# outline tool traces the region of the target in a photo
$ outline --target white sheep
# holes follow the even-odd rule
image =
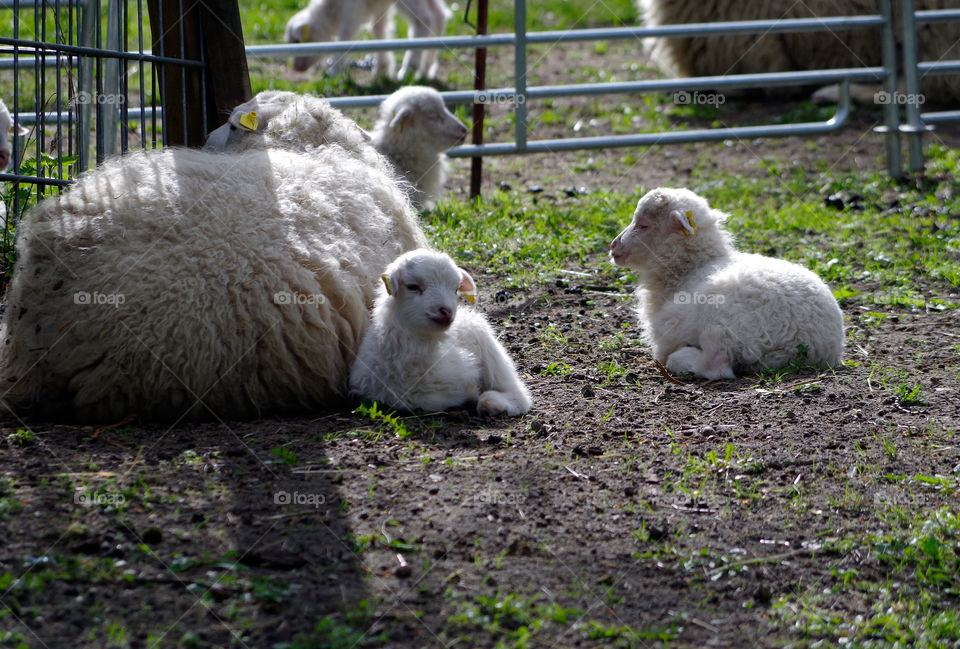
[[[29,213],[18,228],[17,263],[0,332],[0,403],[12,413],[86,421],[113,421],[133,413],[145,420],[254,417],[269,413],[329,407],[347,395],[349,368],[366,327],[378,282],[370,276],[403,252],[427,243],[409,203],[384,159],[364,144],[357,128],[320,98],[291,96],[276,116],[245,114],[243,130],[250,130],[252,146],[236,154],[173,148],[132,153],[106,162],[60,195],[49,197]],[[328,136],[337,132],[349,135],[343,146]],[[262,147],[265,142],[285,142],[286,148]]]
[[[449,166],[444,152],[464,141],[468,131],[461,121],[446,108],[440,94],[432,88],[424,86],[406,86],[395,92],[381,103],[379,117],[372,133],[372,142],[375,148],[391,160],[407,182],[411,200],[417,209],[431,208],[440,197],[448,174]]]
[[[458,293],[475,296],[475,285],[469,274],[457,267],[449,255],[429,250],[416,250],[404,254],[390,264],[383,276],[384,283],[376,300],[371,322],[351,370],[350,381],[351,395],[376,401],[390,408],[406,410],[440,411],[476,401],[478,414],[519,416],[529,411],[532,405],[530,393],[519,377],[512,361],[482,314],[469,307],[457,308]]]
[[[11,115],[3,101],[0,99],[0,172],[6,170],[11,161],[11,139],[14,134],[13,121]],[[26,129],[19,127],[16,134],[21,135],[27,133]]]
[[[285,31],[285,42],[297,43],[353,40],[364,23],[370,23],[373,36],[377,39],[391,38],[393,34],[393,10],[394,3],[410,23],[410,37],[415,38],[443,35],[450,12],[443,0],[346,0],[312,0],[307,6],[288,20]],[[419,75],[428,78],[435,77],[438,65],[436,50],[410,50],[405,55],[400,74],[401,80],[408,75]],[[395,63],[390,52],[380,51],[376,53],[375,74],[394,78]],[[294,57],[294,70],[306,71],[321,59],[318,55]],[[328,69],[329,74],[336,75],[343,71],[347,53],[336,54]]]
[[[708,379],[733,378],[735,374],[785,366],[794,360],[837,367],[841,361],[844,338],[842,313],[828,286],[811,271],[787,261],[735,251],[730,234],[721,227],[726,215],[710,207],[705,199],[686,189],[658,188],[647,193],[639,201],[631,223],[614,239],[609,250],[613,263],[639,271],[641,277],[639,314],[655,358],[674,373],[690,372]]]
[[[652,60],[673,76],[707,76],[881,65],[882,43],[878,28],[865,29],[773,34],[759,33],[689,38],[649,39],[646,44]],[[728,21],[789,19],[857,15],[875,15],[879,12],[876,0],[759,0],[748,2],[741,0],[636,0],[645,26]],[[960,59],[960,23],[920,24],[916,30],[920,60]],[[929,75],[922,81],[927,100],[948,103],[960,99],[960,86],[952,75]],[[957,0],[915,0],[915,8],[921,10],[954,8]],[[894,2],[895,38],[902,40],[900,24],[900,2]],[[834,89],[821,96],[830,96]]]

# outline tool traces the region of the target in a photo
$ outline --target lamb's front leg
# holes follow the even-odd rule
[[[383,12],[375,16],[371,28],[374,38],[381,40],[386,40],[392,37],[393,33],[393,13],[389,4]],[[376,62],[374,72],[376,76],[393,80],[395,77],[395,61],[392,52],[388,51],[378,51],[376,54]]]

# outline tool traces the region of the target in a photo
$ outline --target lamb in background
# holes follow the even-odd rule
[[[306,7],[298,12],[288,21],[285,31],[285,42],[297,43],[353,40],[364,23],[370,23],[373,36],[377,39],[393,38],[393,7],[395,0],[312,0]],[[417,38],[443,35],[450,12],[443,0],[397,0],[395,4],[410,24],[410,37]],[[401,80],[408,75],[420,76],[431,79],[437,75],[438,57],[436,50],[410,50],[405,55],[400,74]],[[395,63],[389,51],[376,52],[375,74],[390,78],[394,77]],[[305,71],[318,62],[322,56],[314,55],[294,58],[294,70]],[[327,71],[332,75],[340,74],[343,70],[347,53],[336,54]]]
[[[12,117],[6,106],[2,100],[0,100],[0,172],[6,170],[11,161],[11,138],[14,134]],[[20,127],[17,134],[24,134],[28,131]]]
[[[879,29],[872,28],[829,32],[730,35],[693,38],[648,39],[647,46],[652,59],[672,76],[710,76],[824,68],[860,67],[881,65],[882,44]],[[879,12],[876,0],[762,0],[755,2],[736,0],[636,0],[645,26],[707,22],[823,17],[853,15],[875,15]],[[960,59],[960,23],[921,24],[916,31],[920,60]],[[948,103],[960,100],[960,85],[953,75],[929,75],[923,79],[922,88],[928,103]],[[920,10],[956,8],[956,0],[916,0],[915,9]],[[900,2],[894,1],[895,38],[902,39]]]
[[[520,416],[532,408],[531,394],[520,379],[512,362],[483,315],[469,307],[457,309],[458,292],[472,298],[476,287],[469,274],[457,267],[448,255],[429,250],[415,250],[400,256],[386,269],[370,325],[351,370],[350,379],[351,394],[376,401],[390,408],[408,410],[440,411],[476,401],[479,415],[490,416],[502,414]]]
[[[238,113],[251,135],[247,151],[227,153],[172,148],[131,153],[87,174],[66,192],[46,199],[26,216],[18,229],[17,263],[0,332],[0,404],[20,417],[30,414],[86,421],[113,421],[134,413],[146,420],[178,420],[182,418],[247,418],[272,413],[329,407],[347,395],[349,368],[367,325],[378,282],[372,276],[402,252],[426,245],[407,197],[398,187],[389,165],[366,143],[356,126],[319,98],[260,95],[256,106],[285,105],[276,115]],[[347,139],[342,144],[331,137],[339,132]]]
[[[372,142],[375,148],[393,162],[408,184],[410,197],[416,209],[430,209],[441,196],[449,168],[444,152],[464,141],[467,130],[463,123],[446,108],[440,94],[432,88],[423,86],[407,86],[391,94],[380,106],[379,117],[372,134]]]
[[[639,316],[656,358],[672,373],[690,372],[708,379],[732,378],[737,374],[784,366],[794,360],[831,366],[840,365],[844,339],[842,314],[829,288],[811,271],[787,261],[735,251],[729,234],[721,228],[726,215],[710,207],[705,199],[686,189],[659,188],[649,192],[639,200],[632,223],[616,237],[609,248],[613,263],[633,269],[641,274]]]

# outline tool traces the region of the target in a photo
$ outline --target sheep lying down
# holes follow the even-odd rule
[[[831,291],[817,275],[798,265],[782,260],[736,251],[723,225],[726,215],[710,207],[705,199],[686,189],[656,188],[639,200],[632,222],[612,241],[609,253],[614,264],[636,270],[640,274],[639,315],[657,361],[664,363],[671,373],[689,372],[708,379],[732,378],[737,374],[784,366],[794,360],[836,367],[841,362],[844,338],[842,313]]]
[[[531,410],[532,401],[529,391],[520,379],[514,365],[483,315],[468,307],[457,309],[458,293],[472,299],[476,291],[472,278],[445,254],[425,249],[407,252],[386,268],[369,327],[351,370],[350,387],[352,395],[377,401],[389,407],[406,410],[440,411],[475,402],[478,414],[519,416]]]
[[[367,142],[354,124],[319,98],[264,92],[233,115],[220,143],[227,153],[174,148],[133,153],[109,161],[84,176],[65,193],[48,198],[26,215],[18,230],[16,270],[6,298],[7,306],[0,332],[0,407],[16,415],[107,422],[137,414],[144,420],[227,419],[315,409],[339,405],[347,395],[349,368],[366,327],[379,280],[372,274],[405,251],[423,247],[427,241],[387,162]]]

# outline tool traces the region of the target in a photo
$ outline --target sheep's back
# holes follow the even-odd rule
[[[347,369],[365,328],[378,271],[403,252],[426,243],[407,201],[383,169],[332,146],[307,154],[278,151],[223,155],[180,149],[132,154],[89,174],[63,195],[46,200],[25,219],[20,232],[17,269],[9,290],[0,354],[0,375],[9,391],[4,399],[12,411],[88,420],[108,420],[136,413],[149,420],[188,417],[247,417],[265,413],[327,406],[345,394]]]

